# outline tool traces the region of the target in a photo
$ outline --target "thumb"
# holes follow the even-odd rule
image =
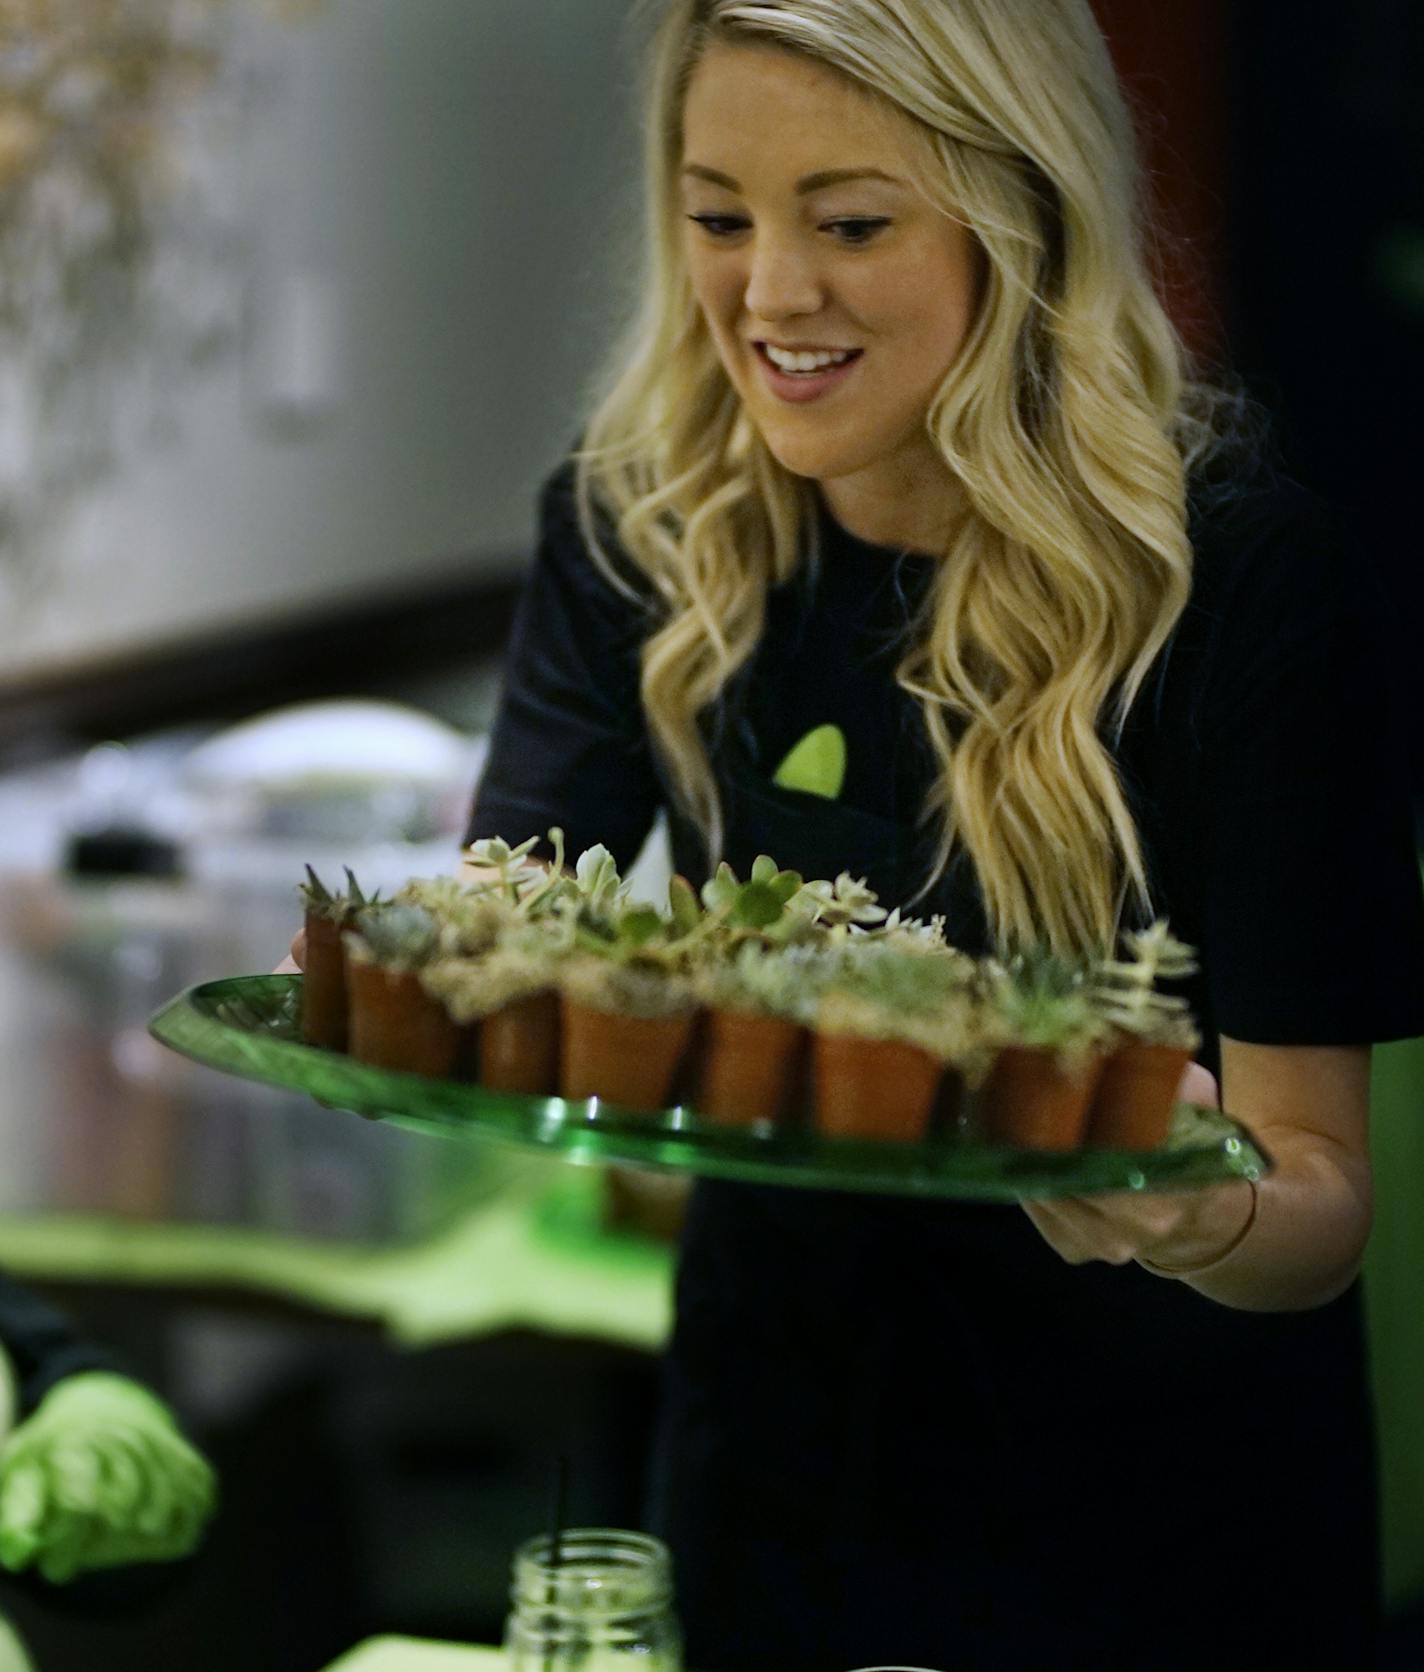
[[[1177,1100],[1200,1106],[1220,1109],[1220,1098],[1218,1082],[1209,1070],[1199,1063],[1193,1062],[1187,1065],[1178,1087]]]

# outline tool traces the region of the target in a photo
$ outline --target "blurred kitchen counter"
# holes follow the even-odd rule
[[[667,1336],[671,1309],[671,1248],[636,1232],[605,1229],[602,1172],[497,1144],[436,1139],[323,1107],[309,1098],[216,1072],[161,1047],[146,1031],[151,1012],[186,987],[222,975],[271,966],[295,924],[295,902],[258,891],[236,898],[199,880],[136,878],[107,882],[10,871],[0,883],[0,1265],[22,1276],[63,1283],[240,1290],[379,1325],[395,1340],[414,1347],[521,1326],[655,1350]]]

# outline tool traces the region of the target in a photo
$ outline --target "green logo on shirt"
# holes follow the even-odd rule
[[[813,729],[791,749],[772,776],[777,785],[832,799],[838,799],[844,781],[846,766],[846,742],[842,731],[831,723]]]

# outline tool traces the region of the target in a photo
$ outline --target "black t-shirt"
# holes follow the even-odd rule
[[[1067,1265],[1014,1206],[869,1197],[699,1180],[684,1237],[648,1520],[673,1546],[691,1665],[828,1672],[854,1665],[1112,1668],[1366,1663],[1378,1583],[1373,1445],[1358,1284],[1330,1305],[1300,1314],[1244,1314],[1131,1266]],[[1233,484],[1198,488],[1189,520],[1195,563],[1191,601],[1139,697],[1115,754],[1148,858],[1156,906],[1202,959],[1186,991],[1206,1037],[1200,1059],[1218,1069],[1218,1033],[1256,1043],[1331,1045],[1424,1034],[1424,917],[1382,593],[1335,513],[1297,485],[1260,466]],[[915,821],[933,763],[915,701],[895,687],[892,670],[937,559],[862,542],[819,504],[823,563],[770,592],[759,648],[706,726],[728,826],[724,854],[742,875],[761,850],[808,876],[866,875],[886,904],[906,902],[923,880],[933,842]],[[673,805],[638,704],[638,647],[657,611],[623,599],[594,567],[577,528],[569,461],[544,484],[539,545],[512,637],[502,703],[467,835],[522,840],[562,824],[569,854],[602,840],[626,868],[665,806],[676,868],[699,882],[707,870],[701,839]],[[825,724],[846,736],[846,778],[835,801],[773,783],[776,766],[803,736]],[[988,950],[982,899],[963,857],[913,911],[945,913],[950,938],[974,953]]]
[[[1385,604],[1376,576],[1333,511],[1291,481],[1261,467],[1234,497],[1216,489],[1194,502],[1190,530],[1196,560],[1191,600],[1132,710],[1117,758],[1147,855],[1157,903],[1180,938],[1200,949],[1202,974],[1186,987],[1208,1038],[1204,1056],[1216,1067],[1215,1033],[1263,1044],[1340,1044],[1385,1041],[1424,1033],[1424,917]],[[729,810],[728,855],[735,865],[737,800],[770,795],[789,822],[825,812],[823,798],[774,786],[774,768],[808,731],[832,723],[846,736],[846,775],[838,806],[865,815],[867,841],[879,820],[892,820],[891,845],[845,852],[841,867],[886,883],[886,905],[919,886],[932,850],[915,824],[933,762],[916,701],[893,683],[893,668],[936,558],[869,545],[841,528],[822,506],[823,559],[813,584],[806,571],[769,593],[763,640],[709,728]],[[699,836],[675,810],[646,731],[638,695],[638,648],[656,614],[621,597],[595,568],[577,526],[568,460],[541,490],[539,546],[515,622],[498,717],[466,840],[497,833],[514,842],[562,824],[570,856],[601,840],[626,869],[641,848],[660,806],[668,807],[676,866],[695,880],[707,872]],[[964,859],[914,911],[946,910],[951,940],[979,952],[988,942],[978,891]],[[770,850],[781,864],[797,865],[797,854]]]

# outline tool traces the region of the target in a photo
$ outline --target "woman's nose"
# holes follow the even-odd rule
[[[820,312],[823,304],[824,286],[815,269],[814,259],[784,241],[776,243],[766,241],[756,247],[749,256],[745,287],[746,312],[752,317],[771,323],[780,318]]]

